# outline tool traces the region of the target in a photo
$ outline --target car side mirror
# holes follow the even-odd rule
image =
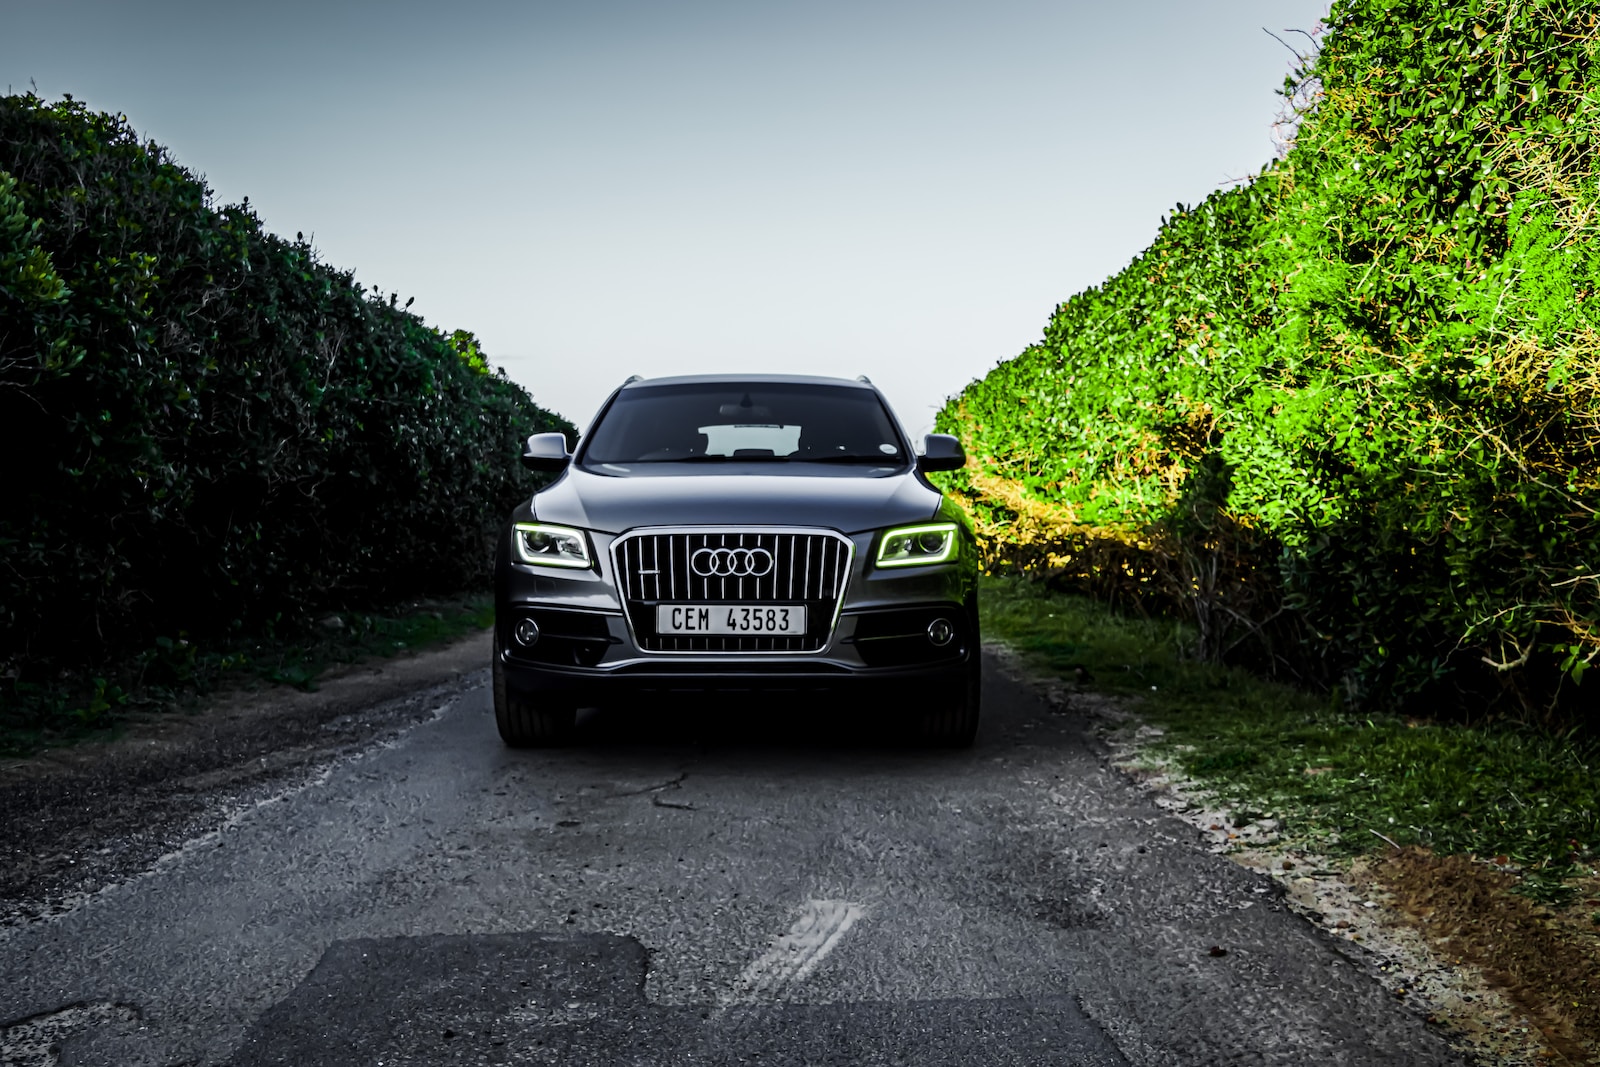
[[[529,470],[543,472],[557,472],[563,470],[570,461],[570,455],[567,449],[565,435],[559,432],[551,432],[532,435],[527,440],[521,458],[522,465]]]
[[[966,465],[966,454],[958,438],[947,434],[928,434],[924,439],[923,453],[917,458],[917,470],[922,473],[960,469]]]

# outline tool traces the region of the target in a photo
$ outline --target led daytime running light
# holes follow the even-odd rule
[[[958,526],[954,523],[936,523],[890,529],[882,535],[877,554],[877,567],[921,566],[948,562],[957,555]]]
[[[576,569],[588,569],[592,567],[587,538],[581,530],[557,526],[531,523],[516,523],[513,530],[513,547],[518,560],[526,564]]]

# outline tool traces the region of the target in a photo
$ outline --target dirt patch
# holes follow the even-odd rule
[[[1570,1063],[1594,1063],[1600,1055],[1600,929],[1591,921],[1600,885],[1589,885],[1580,903],[1564,908],[1546,907],[1515,893],[1518,877],[1466,856],[1440,856],[1415,847],[1392,852],[1371,864],[1371,876],[1388,891],[1392,904],[1445,955],[1475,966],[1533,1019],[1551,1048]]]
[[[219,694],[198,711],[147,715],[131,720],[116,738],[45,751],[28,759],[0,761],[0,929],[71,909],[77,900],[142,869],[216,820],[219,814],[389,732],[427,718],[441,702],[488,673],[491,637],[485,630],[432,650],[335,668],[319,678],[316,692],[277,688]]]

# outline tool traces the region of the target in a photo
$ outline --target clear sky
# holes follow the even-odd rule
[[[325,260],[406,299],[433,326],[474,330],[488,355],[544,404],[582,425],[623,377],[727,370],[869,375],[890,397],[910,431],[925,432],[945,398],[1038,338],[1054,305],[1119,269],[1151,241],[1164,211],[1258,170],[1272,155],[1278,89],[1294,58],[1268,31],[1313,30],[1326,0],[983,0],[650,0],[455,2],[0,0],[0,84],[120,112],[209,181],[220,203],[248,198],[272,231],[308,234]]]

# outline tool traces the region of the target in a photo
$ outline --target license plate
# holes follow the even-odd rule
[[[728,605],[662,604],[657,607],[657,633],[661,635],[705,634],[710,635],[804,635],[807,631],[807,607],[803,605]]]

